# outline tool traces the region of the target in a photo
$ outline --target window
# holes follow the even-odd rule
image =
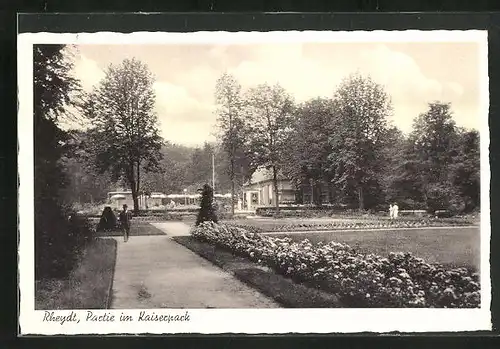
[[[253,205],[258,204],[258,193],[251,193],[251,202]]]

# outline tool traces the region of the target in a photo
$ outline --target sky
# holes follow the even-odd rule
[[[216,81],[224,72],[233,74],[245,90],[262,83],[279,83],[299,102],[318,97],[331,97],[342,79],[355,72],[370,76],[375,81],[383,86],[391,98],[393,107],[392,123],[406,133],[410,132],[414,118],[427,110],[427,103],[438,100],[451,103],[454,121],[461,127],[480,129],[480,56],[479,45],[471,42],[429,43],[418,42],[398,43],[373,42],[334,43],[230,44],[218,44],[90,45],[78,45],[75,60],[74,73],[80,79],[85,90],[90,91],[104,76],[105,69],[111,64],[119,64],[123,59],[135,57],[145,63],[155,76],[156,108],[162,135],[165,139],[173,143],[195,146],[214,139],[215,123],[215,102],[214,93]]]

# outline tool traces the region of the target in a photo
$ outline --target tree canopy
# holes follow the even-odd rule
[[[251,157],[253,168],[262,167],[272,170],[274,191],[273,202],[277,210],[279,210],[278,175],[283,169],[283,155],[288,147],[287,140],[291,131],[292,115],[294,104],[292,98],[283,87],[278,84],[271,86],[267,84],[262,84],[248,90],[246,101],[247,105],[246,112],[246,116],[250,130],[249,137],[249,153]]]
[[[34,125],[34,204],[35,256],[35,275],[36,279],[65,275],[71,270],[83,245],[83,234],[76,236],[67,218],[68,212],[64,198],[63,190],[69,181],[67,171],[62,160],[70,155],[71,148],[69,144],[72,137],[59,126],[59,122],[63,121],[68,115],[67,111],[68,107],[76,104],[75,95],[80,91],[80,84],[71,74],[73,63],[67,54],[66,45],[33,45],[34,111],[33,115]]]
[[[250,160],[247,143],[248,141],[249,129],[244,119],[244,112],[245,102],[242,95],[241,86],[233,76],[225,72],[216,82],[215,93],[215,98],[217,106],[216,114],[217,116],[217,124],[219,131],[220,147],[226,153],[227,167],[227,172],[231,186],[231,197],[233,204],[231,206],[232,214],[234,214],[235,193],[237,187],[241,187],[248,176],[250,171]]]
[[[155,94],[153,88],[154,78],[147,66],[138,60],[134,58],[124,60],[119,66],[110,65],[106,70],[104,79],[100,82],[99,86],[91,92],[85,106],[85,110],[94,127],[89,131],[92,141],[91,147],[95,155],[96,165],[101,172],[110,171],[113,181],[123,177],[130,187],[134,201],[134,211],[138,210],[138,196],[141,189],[141,171],[152,171],[157,170],[162,155],[160,151],[163,141],[159,134],[157,116],[154,110],[155,104]]]
[[[353,74],[344,80],[336,91],[335,99],[336,105],[336,117],[335,130],[330,134],[329,141],[331,152],[329,156],[330,166],[330,171],[336,184],[340,185],[344,191],[357,191],[357,202],[362,211],[365,207],[365,197],[366,191],[380,186],[379,175],[384,159],[383,149],[388,131],[388,125],[387,121],[392,109],[390,98],[382,86],[373,81],[370,77],[365,77],[358,74]]]

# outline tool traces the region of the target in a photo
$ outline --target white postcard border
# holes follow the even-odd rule
[[[69,34],[49,33],[26,33],[18,35],[18,78],[19,196],[19,249],[20,325],[22,334],[99,334],[146,333],[157,334],[180,333],[342,333],[365,332],[437,332],[491,330],[490,303],[491,299],[490,262],[489,258],[491,229],[490,224],[490,200],[489,131],[488,122],[489,102],[487,44],[487,32],[474,30],[464,31],[364,31],[342,32],[323,31],[251,32],[204,32],[180,33],[142,32],[127,34],[105,32]],[[192,44],[199,43],[242,44],[272,42],[284,43],[298,41],[336,42],[478,42],[481,48],[481,89],[482,123],[480,132],[481,170],[481,308],[477,309],[244,309],[158,309],[144,310],[149,313],[179,315],[189,314],[189,321],[179,322],[85,322],[87,310],[72,311],[80,318],[80,323],[67,322],[62,325],[58,323],[43,321],[45,311],[34,311],[34,238],[33,141],[33,44],[170,44],[177,43]],[[141,310],[94,310],[94,314],[119,316],[123,313],[138,317]],[[57,315],[69,315],[71,311],[56,311]]]

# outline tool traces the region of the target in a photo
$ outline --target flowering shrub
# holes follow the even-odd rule
[[[233,224],[235,226],[246,229],[252,232],[261,232],[265,231],[272,232],[302,231],[323,230],[336,230],[359,229],[408,228],[429,227],[456,226],[472,225],[471,221],[460,219],[447,220],[421,219],[417,220],[413,219],[400,219],[396,220],[364,221],[337,221],[325,223],[315,222],[288,223],[278,224],[264,224],[266,228],[260,228],[248,225]],[[231,221],[227,223],[232,225]]]
[[[191,233],[195,238],[212,243],[263,264],[292,279],[339,295],[346,305],[362,307],[447,307],[451,308],[464,307],[469,308],[478,307],[480,303],[480,294],[479,275],[465,268],[446,270],[443,266],[428,264],[408,253],[392,253],[386,258],[371,254],[365,255],[355,252],[350,246],[335,242],[313,245],[307,239],[297,243],[288,238],[277,238],[250,232],[241,227],[205,222],[192,229]]]

